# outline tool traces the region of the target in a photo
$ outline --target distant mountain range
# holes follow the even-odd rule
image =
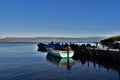
[[[74,38],[70,37],[72,38],[62,37],[28,37],[30,38],[26,37],[24,38],[22,37],[8,37],[4,38],[0,38],[0,42],[52,42],[50,41],[59,42],[98,42],[106,37],[93,37],[79,38]]]

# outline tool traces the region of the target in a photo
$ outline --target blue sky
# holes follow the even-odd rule
[[[29,37],[45,36],[49,36],[68,37],[80,37],[99,36],[107,36],[120,35],[120,0],[0,0],[0,37],[24,37],[28,36]]]

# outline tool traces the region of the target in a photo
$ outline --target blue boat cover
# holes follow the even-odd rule
[[[52,48],[56,50],[60,50],[65,48],[64,47],[59,45],[60,44],[57,44],[51,43],[47,45],[47,47]]]

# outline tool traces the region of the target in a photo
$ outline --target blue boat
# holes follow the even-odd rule
[[[46,46],[46,47],[48,54],[54,55],[54,56],[63,58],[72,57],[74,55],[74,51],[69,47],[64,47],[58,44],[51,43]]]

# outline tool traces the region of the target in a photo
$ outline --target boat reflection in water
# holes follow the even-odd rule
[[[47,54],[46,59],[50,62],[55,64],[59,66],[63,66],[64,68],[64,66],[68,69],[66,70],[70,70],[72,66],[73,64],[74,66],[74,60],[71,58],[62,58],[56,57],[50,54]]]

